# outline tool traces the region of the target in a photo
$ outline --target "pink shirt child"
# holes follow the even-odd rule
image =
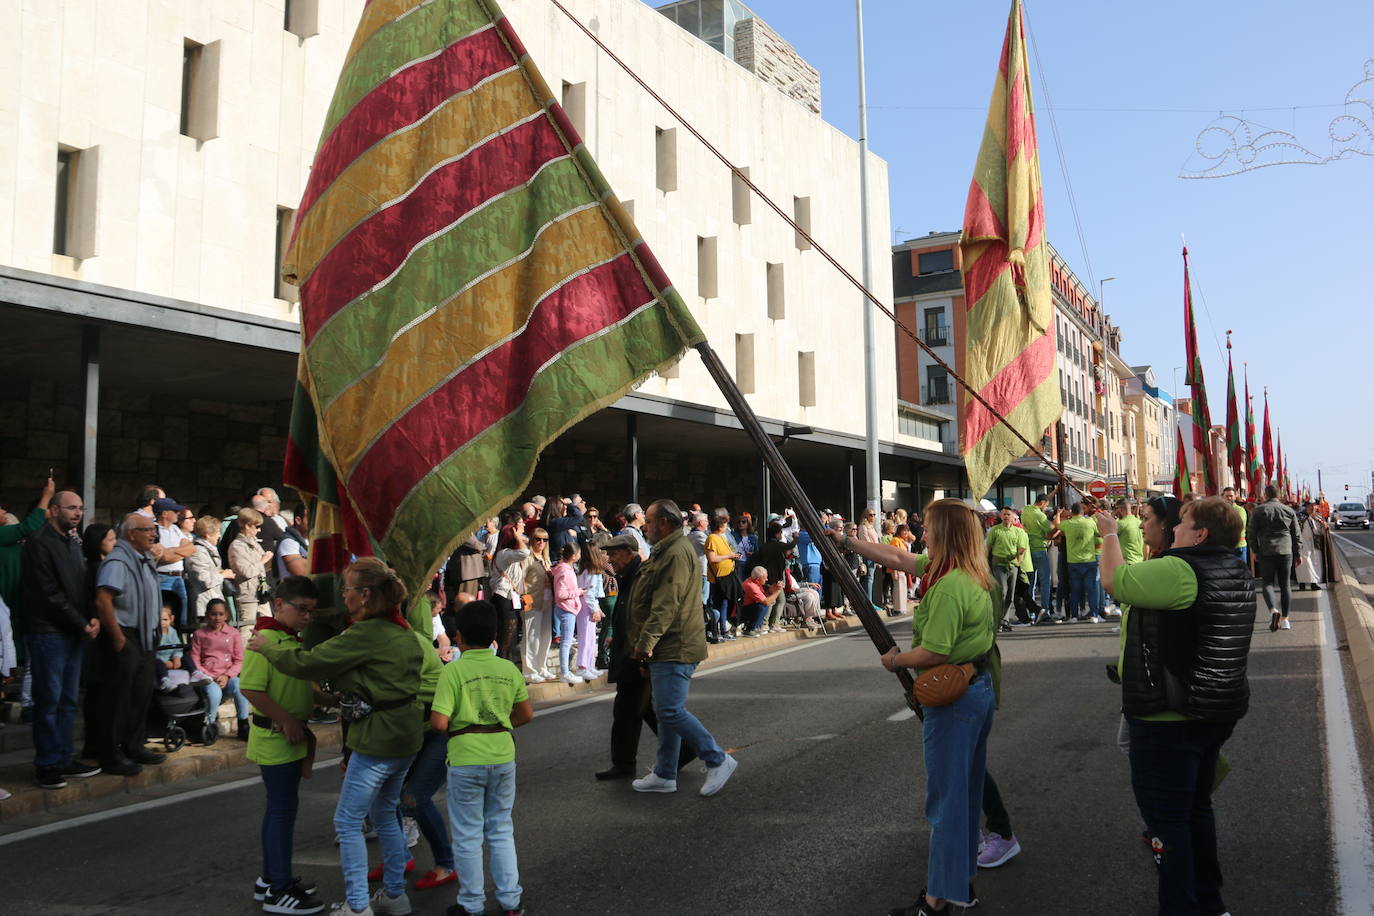
[[[219,632],[202,627],[195,630],[191,638],[190,653],[197,669],[212,678],[238,676],[241,670],[243,657],[243,643],[237,628],[225,625]]]
[[[580,591],[573,566],[569,563],[560,561],[553,568],[551,576],[554,600],[556,609],[562,611],[576,615],[581,609],[582,604]]]

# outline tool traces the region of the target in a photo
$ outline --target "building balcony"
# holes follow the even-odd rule
[[[933,328],[925,328],[922,335],[925,343],[929,346],[934,347],[947,346],[949,342],[948,330],[944,327],[937,327]]]

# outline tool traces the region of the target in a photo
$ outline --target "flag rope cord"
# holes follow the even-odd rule
[[[639,86],[659,104],[738,179],[819,253],[822,257],[860,291],[866,300],[876,307],[938,365],[942,368],[998,421],[1004,425],[1062,482],[1083,496],[1087,496],[1083,489],[1057,469],[1049,457],[1029,440],[941,357],[903,322],[861,282],[775,202],[760,190],[742,170],[733,163],[589,29],[558,0],[548,0]]]

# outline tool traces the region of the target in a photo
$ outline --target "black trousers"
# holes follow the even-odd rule
[[[991,775],[990,771],[985,770],[985,775],[983,795],[983,810],[986,820],[986,829],[990,832],[994,832],[1005,838],[1009,838],[1013,835],[1013,831],[1009,814],[1005,807],[997,785]]]
[[[611,759],[614,766],[630,771],[635,771],[638,750],[643,725],[647,724],[653,734],[658,735],[658,721],[653,709],[651,683],[648,677],[639,679],[618,681],[613,702],[613,716],[611,730]],[[696,752],[690,748],[687,742],[683,742],[679,758],[679,768],[696,758]]]
[[[519,666],[521,661],[519,639],[520,614],[524,607],[516,607],[521,600],[519,596],[515,596],[514,600],[495,595],[491,599],[498,612],[497,643],[497,656],[513,663]]]
[[[1290,577],[1292,569],[1293,558],[1288,555],[1261,555],[1257,559],[1258,572],[1262,580],[1262,593],[1268,608],[1271,612],[1275,609],[1275,601],[1271,589],[1277,585],[1279,591],[1279,607],[1282,617],[1286,618],[1289,614],[1291,601]]]
[[[93,729],[94,740],[92,749],[102,763],[109,763],[142,749],[146,739],[146,721],[155,686],[154,664],[155,652],[141,648],[138,630],[120,627],[126,639],[124,648],[116,653],[108,640],[103,642],[103,679],[97,719]]]

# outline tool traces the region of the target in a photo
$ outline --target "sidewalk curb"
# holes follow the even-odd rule
[[[1359,702],[1369,727],[1374,731],[1374,608],[1365,595],[1362,587],[1352,572],[1343,550],[1338,548],[1337,553],[1341,563],[1340,581],[1334,584],[1332,597],[1343,631],[1345,647],[1349,650],[1351,663],[1359,689]]]
[[[698,666],[698,670],[702,671],[748,657],[764,654],[794,643],[862,631],[863,627],[857,616],[835,621],[823,621],[824,629],[811,631],[790,629],[755,639],[743,637],[706,646],[709,654]],[[604,675],[593,682],[570,685],[555,681],[528,685],[529,698],[537,708],[545,708],[559,703],[614,691],[614,685],[608,683]],[[883,617],[885,624],[910,618],[909,614],[893,618]]]

